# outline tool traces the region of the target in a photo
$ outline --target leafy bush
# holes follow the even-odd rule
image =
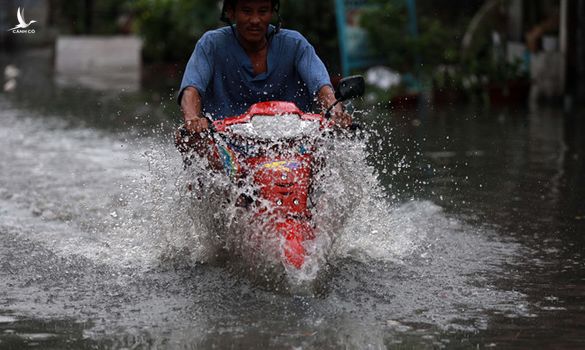
[[[103,0],[97,1],[93,0],[77,1],[53,0],[51,3],[51,20],[59,29],[61,33],[72,34],[86,34],[109,35],[118,34],[121,29],[118,20],[120,15],[130,12],[130,1],[110,0]]]
[[[456,29],[451,29],[441,23],[439,19],[423,15],[418,15],[418,36],[413,36],[408,31],[408,14],[405,1],[381,0],[375,0],[376,6],[367,9],[363,14],[361,25],[367,30],[376,50],[383,56],[390,67],[401,72],[421,71],[429,74],[436,65],[456,62],[458,58],[458,40],[454,40],[457,36]]]
[[[136,23],[138,31],[145,41],[143,52],[146,61],[184,61],[189,57],[198,39],[206,31],[220,25],[219,19],[220,11],[217,0],[138,0],[133,3],[133,8],[136,13]]]
[[[282,2],[280,13],[283,20],[283,27],[296,30],[303,34],[311,44],[315,47],[316,51],[331,72],[338,71],[340,66],[339,59],[339,49],[335,13],[334,0],[321,1],[307,0],[288,0]]]

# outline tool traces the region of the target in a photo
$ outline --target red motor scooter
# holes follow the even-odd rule
[[[316,153],[323,135],[333,126],[328,114],[333,106],[323,115],[302,112],[294,103],[273,101],[256,103],[250,107],[246,113],[212,122],[211,132],[215,158],[223,164],[223,169],[236,186],[248,186],[247,194],[243,202],[250,213],[248,225],[263,231],[259,234],[241,239],[270,240],[281,242],[276,245],[280,251],[276,252],[285,267],[301,269],[312,253],[307,248],[307,242],[315,240],[317,231],[312,220],[310,197],[314,176],[323,162]],[[360,75],[341,80],[336,93],[337,103],[364,94],[364,80]],[[245,242],[252,245],[259,242]]]

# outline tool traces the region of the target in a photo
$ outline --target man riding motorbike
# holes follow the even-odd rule
[[[185,70],[180,89],[178,100],[183,113],[184,128],[189,134],[189,138],[177,137],[177,147],[184,153],[194,149],[201,155],[211,159],[208,143],[203,141],[205,132],[210,126],[210,120],[216,120],[244,113],[251,104],[264,101],[292,101],[303,111],[319,109],[323,112],[334,104],[336,100],[327,70],[313,48],[300,33],[282,28],[279,13],[280,0],[224,0],[221,18],[228,26],[206,32],[197,43]],[[332,120],[337,126],[348,127],[352,124],[351,117],[344,111],[339,103],[331,111]],[[279,19],[275,26],[270,24],[274,15]]]

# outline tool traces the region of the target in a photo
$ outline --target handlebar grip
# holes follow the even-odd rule
[[[363,129],[362,125],[354,122],[355,123],[353,123],[349,126],[349,130],[354,131],[362,130]]]
[[[193,134],[194,133],[190,131],[186,128],[185,124],[182,124],[178,129],[180,133],[181,137],[187,137]],[[208,130],[202,132],[206,132],[213,133],[217,130],[215,130],[215,126],[213,122],[210,118],[206,117],[204,117],[208,122]]]
[[[215,130],[215,126],[213,120],[207,116],[203,117],[208,121],[209,128],[207,129],[212,133],[213,133],[217,130]]]

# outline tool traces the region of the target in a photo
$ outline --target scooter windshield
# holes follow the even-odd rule
[[[297,114],[286,114],[282,115],[255,115],[249,122],[245,123],[231,125],[228,129],[231,133],[248,139],[265,140],[299,139],[318,135],[320,127],[320,122],[313,120],[304,120]]]

